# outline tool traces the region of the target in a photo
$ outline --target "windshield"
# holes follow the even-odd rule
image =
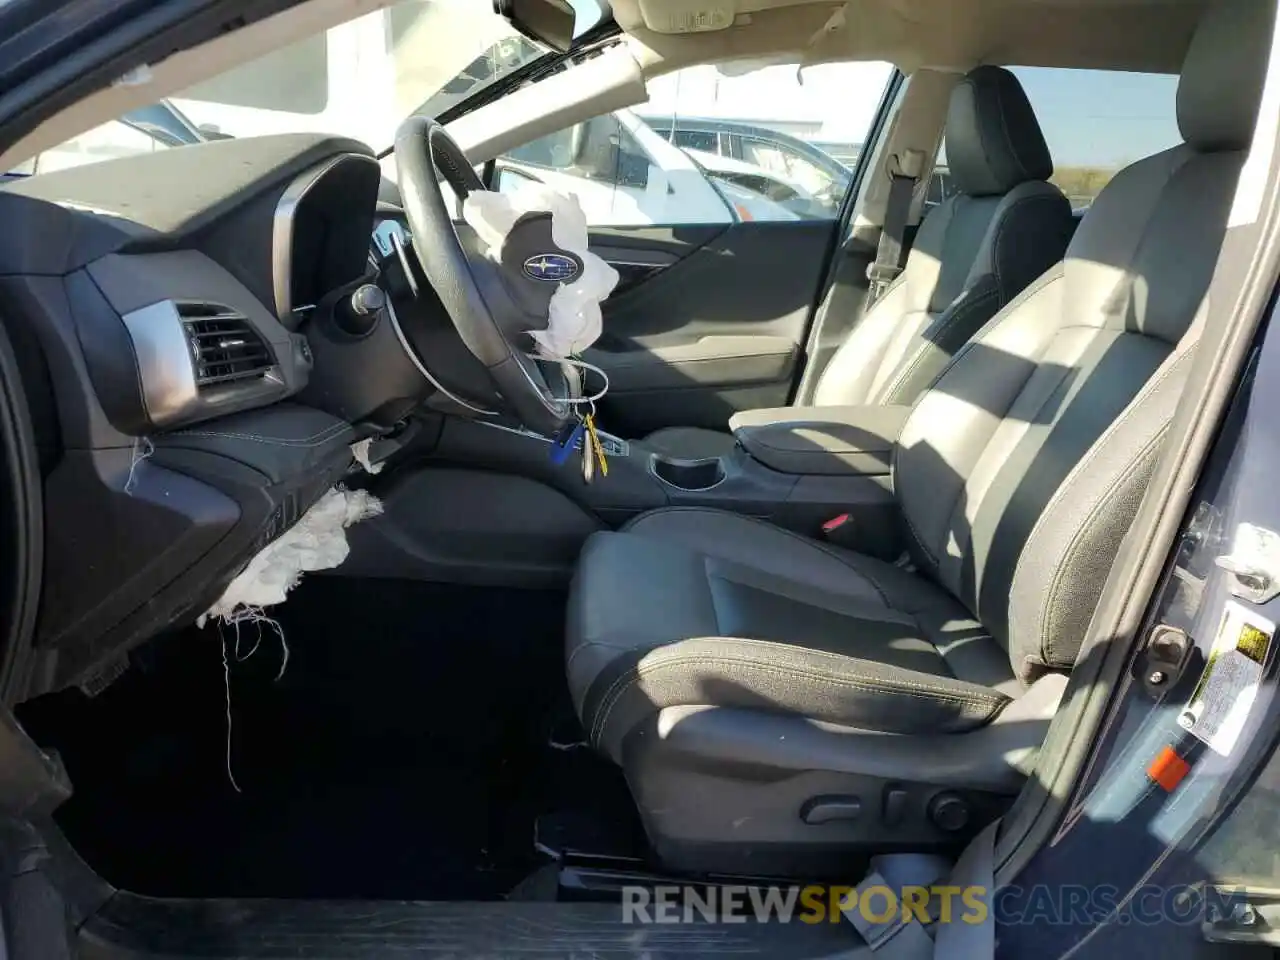
[[[171,100],[205,135],[240,137],[285,132],[324,132],[353,137],[380,149],[391,145],[397,125],[409,114],[436,115],[547,52],[522,36],[484,0],[404,0],[283,48],[188,89]]]

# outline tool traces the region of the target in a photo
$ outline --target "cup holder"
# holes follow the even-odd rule
[[[651,461],[651,471],[658,479],[672,487],[689,492],[703,491],[713,488],[725,478],[725,468],[720,458],[708,458],[688,460],[671,459],[655,454]]]

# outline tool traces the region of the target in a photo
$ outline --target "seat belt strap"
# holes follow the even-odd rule
[[[1000,821],[996,820],[976,836],[964,850],[952,871],[949,883],[961,889],[977,888],[982,891],[981,901],[985,906],[985,917],[967,920],[962,916],[953,915],[951,923],[938,925],[932,957],[936,960],[993,960],[995,953],[995,919],[993,911],[995,842]]]
[[[846,901],[841,913],[853,924],[878,960],[993,960],[995,948],[995,925],[990,902],[994,884],[994,846],[999,824],[997,819],[974,838],[951,870],[942,858],[916,854],[894,854],[872,858],[868,874]],[[930,923],[919,922],[917,909],[903,910],[903,888],[916,887],[932,888],[944,884],[953,889],[981,888],[986,911],[981,918],[968,917],[952,895],[949,922],[937,923],[942,913],[939,896],[930,896],[925,911]],[[887,889],[891,899],[881,903]]]
[[[867,875],[850,895],[842,912],[854,926],[872,951],[878,953],[878,960],[921,960],[932,956],[933,942],[928,925],[920,923],[914,908],[910,920],[905,917],[903,893],[906,888],[933,888],[947,876],[951,866],[945,858],[920,854],[891,854],[872,857]],[[931,923],[938,915],[937,904],[930,901],[925,910]]]
[[[912,201],[923,161],[923,152],[908,149],[896,157],[895,171],[891,176],[884,220],[875,259],[868,268],[867,275],[870,282],[869,302],[875,302],[902,271],[906,229]]]

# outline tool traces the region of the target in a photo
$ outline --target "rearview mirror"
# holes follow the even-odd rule
[[[507,19],[520,33],[558,52],[567,52],[571,47],[575,30],[575,10],[567,0],[493,0],[495,12]]]

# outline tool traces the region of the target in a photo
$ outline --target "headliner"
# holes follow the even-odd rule
[[[706,57],[708,48],[724,48],[723,60],[741,55],[804,50],[806,63],[840,60],[887,60],[908,73],[921,67],[963,71],[982,63],[1177,73],[1204,4],[1204,0],[849,0],[844,4],[806,0],[694,0],[696,7],[688,0],[613,0],[612,9],[619,24],[659,60],[682,63]],[[701,13],[733,24],[723,29],[695,33],[679,32],[691,14]]]

